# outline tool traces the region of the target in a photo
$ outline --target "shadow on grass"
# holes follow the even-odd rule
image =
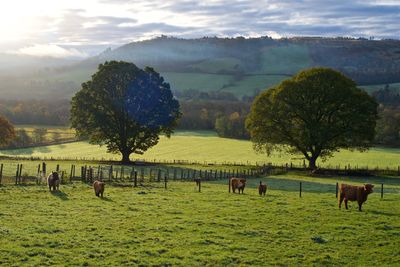
[[[47,145],[43,145],[45,146],[39,146],[27,148],[13,149],[5,149],[1,150],[1,153],[4,155],[8,156],[25,155],[31,155],[35,153],[46,153],[51,152],[51,148],[50,150]]]
[[[68,195],[65,193],[61,191],[51,191],[51,193],[52,195],[57,197],[64,201],[69,200]]]
[[[260,180],[267,184],[269,190],[276,190],[294,192],[299,192],[300,188],[300,181],[302,184],[302,192],[321,193],[330,193],[335,194],[336,190],[336,184],[330,184],[322,183],[314,181],[309,181],[295,180],[284,178],[271,178],[267,177],[265,178],[255,178],[247,179],[246,185],[246,189],[251,190],[258,187]],[[400,192],[400,189],[387,187],[391,184],[384,184],[384,193],[396,193]],[[339,181],[338,179],[339,184],[343,182],[345,183],[354,184],[361,183],[359,184],[366,183],[365,179],[363,182],[355,181],[351,178],[346,178],[346,180]],[[375,184],[374,193],[380,194],[380,184],[372,181],[366,181]],[[227,184],[226,180],[220,180],[218,181],[213,181],[210,183]],[[386,178],[389,179],[397,179],[395,178]]]
[[[398,214],[389,212],[382,211],[376,210],[372,210],[367,212],[377,215],[392,216],[398,216]]]
[[[107,197],[103,197],[103,198],[100,197],[99,199],[103,200],[101,201],[114,202],[113,200]]]

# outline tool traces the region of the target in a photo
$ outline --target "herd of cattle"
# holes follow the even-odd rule
[[[340,192],[339,199],[339,210],[344,200],[346,210],[348,207],[348,201],[357,201],[359,207],[359,211],[362,211],[362,205],[367,199],[368,195],[373,192],[373,184],[366,184],[362,186],[358,186],[343,184],[341,184],[339,188]],[[238,193],[243,195],[246,184],[246,178],[241,178],[231,177],[229,183],[230,181],[230,187],[235,194],[238,189]],[[47,179],[48,186],[50,191],[59,191],[60,180],[59,176],[57,172],[52,172]],[[104,182],[97,180],[93,184],[94,191],[97,197],[103,197],[104,190],[105,186]],[[258,188],[258,192],[260,196],[265,196],[267,189],[267,185],[260,181]],[[200,179],[194,179],[194,180],[198,186],[200,182]]]

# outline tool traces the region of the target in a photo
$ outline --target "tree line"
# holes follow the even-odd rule
[[[245,96],[240,99],[231,93],[215,91],[203,92],[196,90],[188,90],[186,91],[174,91],[174,96],[178,98],[181,106],[182,117],[180,119],[177,129],[186,130],[211,130],[216,131],[219,136],[223,137],[241,139],[249,139],[250,135],[245,128],[245,119],[249,113],[251,104],[255,96]],[[66,126],[69,124],[70,110],[70,100],[25,100],[21,101],[9,100],[0,100],[0,115],[4,116],[13,124],[19,124],[55,125]],[[375,142],[377,144],[387,146],[400,146],[400,95],[398,91],[385,85],[383,88],[373,92],[372,95],[379,104],[378,111],[379,118],[377,122]],[[11,145],[14,147],[18,147],[36,144],[38,138],[32,136],[22,130],[16,130],[17,140]]]

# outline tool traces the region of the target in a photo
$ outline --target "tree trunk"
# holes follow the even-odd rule
[[[131,152],[129,151],[122,151],[121,150],[122,158],[121,162],[124,163],[130,163],[130,157],[129,159]]]
[[[314,157],[311,157],[309,160],[309,167],[312,171],[313,170],[317,169],[316,163],[316,159],[318,158]]]

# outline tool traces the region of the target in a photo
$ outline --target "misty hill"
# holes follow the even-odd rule
[[[62,67],[57,66],[34,72],[30,75],[19,75],[5,77],[0,71],[0,93],[7,98],[45,98],[49,97],[68,98],[80,87],[80,83],[89,79],[91,74],[95,72],[98,64],[108,60],[123,60],[133,62],[141,67],[151,66],[161,73],[170,84],[173,89],[178,91],[192,89],[203,91],[220,91],[231,92],[238,96],[251,95],[259,91],[274,85],[304,68],[315,66],[327,66],[340,70],[352,78],[360,85],[377,85],[400,82],[400,40],[384,40],[378,41],[362,39],[332,38],[294,38],[274,40],[268,37],[247,39],[243,38],[217,38],[181,39],[162,36],[152,40],[130,43],[113,50],[109,49],[99,55],[77,63],[66,65]]]

